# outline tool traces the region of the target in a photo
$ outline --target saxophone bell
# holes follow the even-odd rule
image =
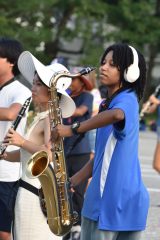
[[[47,152],[43,151],[39,151],[32,155],[32,156],[28,161],[27,163],[26,174],[29,178],[37,178],[39,179],[41,183],[44,196],[45,204],[46,209],[43,209],[43,212],[47,211],[47,216],[48,224],[50,229],[54,234],[58,236],[62,236],[69,232],[73,224],[73,223],[77,222],[78,218],[78,217],[77,213],[73,211],[74,212],[65,213],[65,216],[62,216],[61,207],[59,202],[61,196],[61,202],[64,206],[64,212],[65,210],[65,206],[67,209],[68,201],[71,201],[70,197],[68,193],[69,182],[66,181],[65,183],[60,180],[63,176],[62,177],[63,173],[56,175],[50,163],[49,158]],[[65,191],[63,193],[63,188],[65,184]],[[59,179],[58,183],[57,179]]]
[[[37,178],[42,174],[44,173],[47,168],[49,164],[49,158],[47,152],[43,151],[39,151],[41,152],[38,152],[32,155],[30,159],[28,160],[27,164],[26,173],[27,177],[32,178]]]

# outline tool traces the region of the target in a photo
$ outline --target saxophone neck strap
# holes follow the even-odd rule
[[[115,97],[120,93],[127,89],[128,88],[122,87],[116,91],[111,97],[106,97],[106,99],[104,99],[100,105],[99,112],[99,113],[106,110],[107,109],[108,109],[110,104]]]
[[[86,133],[82,133],[80,134],[79,134],[75,140],[75,142],[68,148],[66,153],[66,157],[70,157],[68,156],[72,153],[71,152],[82,139],[84,138],[85,134]]]
[[[39,189],[32,185],[21,179],[19,181],[19,186],[31,192],[37,196],[39,197],[40,202],[40,206],[43,213],[46,218],[47,216],[47,212],[44,198],[43,189],[41,188]]]
[[[21,179],[19,181],[19,186],[22,187],[36,195],[39,196],[39,189],[30,184],[25,181]]]

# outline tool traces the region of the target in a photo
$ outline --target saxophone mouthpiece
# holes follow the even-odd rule
[[[80,74],[81,75],[85,75],[96,69],[95,67],[86,67],[88,68],[84,68],[79,72]]]

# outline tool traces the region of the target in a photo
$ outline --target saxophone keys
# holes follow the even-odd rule
[[[57,172],[56,174],[56,178],[59,179],[63,178],[61,177],[64,176],[63,172]]]
[[[69,226],[71,223],[72,222],[68,219],[66,220],[62,220],[62,224],[65,226]]]

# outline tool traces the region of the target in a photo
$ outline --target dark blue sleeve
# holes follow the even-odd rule
[[[93,103],[93,95],[87,92],[86,92],[82,95],[82,99],[83,99],[81,103],[81,105],[83,105],[87,107],[88,109],[89,114],[91,115],[92,111]]]

